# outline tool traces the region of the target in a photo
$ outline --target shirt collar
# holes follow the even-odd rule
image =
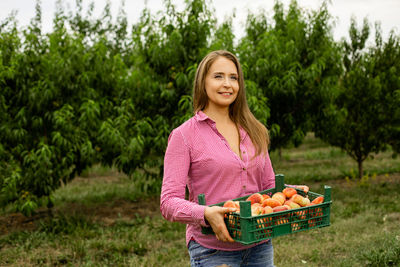
[[[197,121],[204,121],[208,120],[215,123],[212,119],[207,116],[202,110],[200,110],[196,113],[195,117]],[[241,142],[247,136],[247,132],[239,125],[239,130]]]
[[[204,121],[209,120],[213,121],[201,110],[200,110],[196,113],[195,117],[197,121]]]

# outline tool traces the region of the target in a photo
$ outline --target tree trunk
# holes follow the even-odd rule
[[[359,159],[357,160],[358,164],[358,168],[359,178],[360,180],[363,176],[363,161],[362,159]]]

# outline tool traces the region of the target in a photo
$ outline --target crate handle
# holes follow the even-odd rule
[[[275,176],[275,186],[276,192],[282,192],[285,187],[284,182],[284,175],[282,174],[278,174],[276,175]]]
[[[249,201],[241,201],[239,202],[240,208],[240,217],[251,217],[251,202]]]
[[[199,194],[198,197],[198,203],[201,205],[206,205],[205,196],[203,193],[201,194]]]
[[[331,187],[326,185],[324,187],[324,202],[330,202],[331,200]]]

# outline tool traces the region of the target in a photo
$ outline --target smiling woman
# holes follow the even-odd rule
[[[234,242],[228,231],[224,222],[224,214],[235,210],[231,208],[214,206],[210,207],[198,204],[198,194],[205,194],[210,205],[271,188],[275,186],[275,176],[268,153],[268,131],[252,114],[247,103],[242,70],[237,57],[228,51],[218,50],[210,53],[199,63],[195,78],[193,92],[193,104],[195,115],[170,133],[164,160],[164,173],[160,204],[161,212],[167,220],[187,223],[186,240],[192,266],[213,266],[225,264],[238,267],[244,261],[250,266],[273,266],[273,248],[270,239],[249,246]],[[201,226],[211,227],[216,235],[202,235]],[[185,187],[189,189],[189,200],[185,199]]]
[[[219,57],[213,64],[210,69],[206,77],[206,91],[208,98],[208,104],[205,110],[206,115],[208,110],[218,109],[221,108],[225,108],[232,104],[236,98],[239,90],[238,76],[235,64],[230,60],[223,57]]]

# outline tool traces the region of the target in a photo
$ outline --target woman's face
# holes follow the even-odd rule
[[[239,89],[238,74],[237,69],[234,63],[230,60],[224,57],[220,56],[214,62],[211,66],[206,76],[205,83],[205,87],[208,98],[207,108],[229,108],[229,105],[234,102],[238,94]]]

